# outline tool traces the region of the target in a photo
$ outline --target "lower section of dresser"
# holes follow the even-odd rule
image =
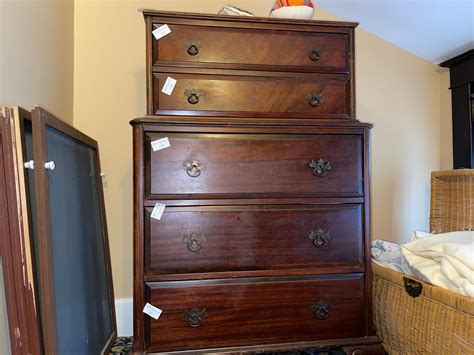
[[[186,354],[201,355],[208,354],[243,355],[252,354],[269,355],[284,354],[286,355],[300,353],[309,353],[336,354],[340,355],[344,354],[349,355],[385,355],[387,354],[381,344],[380,339],[376,336],[369,337],[345,339],[334,339],[326,341],[297,342],[277,344],[273,344],[233,347],[204,349],[196,350],[171,351],[161,352],[152,352],[155,354]]]
[[[340,275],[306,276],[300,277],[258,278],[194,281],[186,281],[147,283],[145,287],[146,301],[164,311],[157,321],[145,315],[145,351],[150,352],[163,352],[235,347],[257,345],[323,341],[333,339],[362,338],[366,336],[364,293],[364,274],[345,274]]]

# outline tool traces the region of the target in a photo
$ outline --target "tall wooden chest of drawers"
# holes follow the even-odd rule
[[[354,118],[354,23],[277,20],[262,18],[244,18],[145,11],[147,50],[148,116],[132,121],[134,136],[134,352],[212,352],[273,351],[301,347],[338,345],[355,354],[374,353],[378,347],[372,328],[369,255],[370,227],[369,184],[369,126]],[[142,312],[146,303],[163,310],[158,320]],[[154,33],[160,33],[164,36],[156,40]]]

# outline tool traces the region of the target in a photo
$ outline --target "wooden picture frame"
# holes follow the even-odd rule
[[[0,143],[1,147],[0,176],[0,185],[6,186],[0,190],[1,207],[0,212],[0,251],[4,267],[6,298],[12,354],[60,354],[56,312],[53,256],[52,247],[52,221],[49,190],[49,180],[47,171],[44,166],[48,156],[46,129],[50,127],[65,136],[92,149],[97,183],[94,187],[96,194],[99,211],[97,218],[101,226],[104,265],[107,275],[107,296],[111,331],[101,349],[100,354],[107,354],[117,334],[111,264],[104,201],[103,187],[101,181],[99,152],[97,142],[62,121],[41,107],[35,108],[31,114],[26,110],[16,107],[10,110],[5,108],[0,112]],[[26,126],[33,138],[26,139]],[[71,323],[74,327],[74,318]]]
[[[30,206],[28,200],[28,190],[22,163],[24,154],[23,130],[25,121],[32,122],[29,112],[18,107],[12,109],[2,108],[0,115],[1,152],[0,173],[0,184],[4,185],[6,189],[0,189],[1,210],[0,227],[0,251],[2,257],[11,347],[12,354],[41,354],[42,347],[39,309],[36,301],[36,282],[34,276],[34,257],[31,246],[32,239],[30,229],[31,224],[30,215]]]
[[[44,348],[45,354],[58,354],[59,350],[56,317],[54,283],[54,271],[52,249],[52,235],[49,179],[47,170],[43,168],[47,161],[48,153],[46,135],[46,128],[50,127],[75,140],[91,148],[96,152],[95,156],[97,169],[97,181],[101,181],[99,152],[97,142],[59,119],[41,107],[36,107],[32,112],[34,136],[35,166],[35,184],[37,188],[36,199],[38,226],[38,238],[40,242],[39,262],[43,267],[38,276],[41,284],[40,304],[41,308]],[[101,354],[106,354],[117,335],[112,275],[106,218],[104,202],[103,188],[100,182],[98,186],[99,197],[101,204],[100,216],[101,220],[105,263],[108,276],[108,284],[109,298],[112,326],[112,332],[103,347]]]

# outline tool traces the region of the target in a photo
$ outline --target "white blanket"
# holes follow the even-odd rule
[[[457,232],[447,233],[429,236],[406,244],[401,245],[402,253],[402,270],[409,270],[411,275],[437,286],[443,287],[466,296],[474,298],[474,232],[467,231],[465,232]]]
[[[474,232],[470,231],[464,232],[456,232],[440,234],[435,235],[426,233],[421,234],[415,232],[411,242],[401,245],[401,263],[393,262],[397,250],[391,247],[391,255],[385,255],[388,248],[385,241],[382,248],[385,252],[381,255],[377,255],[375,248],[380,248],[381,241],[376,241],[372,242],[373,252],[374,257],[378,263],[390,268],[407,274],[437,286],[445,288],[465,296],[474,298]]]

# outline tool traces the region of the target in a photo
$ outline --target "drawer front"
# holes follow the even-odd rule
[[[272,77],[190,74],[166,73],[155,73],[153,77],[154,83],[154,114],[193,115],[212,115],[257,116],[313,118],[335,118],[346,119],[350,117],[350,81],[345,77],[321,77],[315,78],[293,77]],[[162,90],[168,77],[175,78],[177,82],[171,95],[165,94]]]
[[[242,134],[146,133],[145,141],[146,177],[146,190],[149,198],[154,198],[158,195],[180,195],[180,198],[193,197],[207,197],[223,195],[241,197],[298,197],[321,196],[333,197],[362,196],[362,170],[361,135],[324,135]],[[153,152],[151,148],[151,142],[168,136],[171,147]]]
[[[149,218],[153,208],[146,208],[146,259],[149,271],[162,274],[252,270],[349,266],[362,266],[362,207],[358,205],[342,205],[340,206],[306,206],[302,207],[274,206],[180,207],[167,207],[160,221]]]
[[[289,342],[347,338],[363,336],[365,327],[363,319],[363,292],[362,275],[348,275],[344,277],[322,277],[291,279],[287,281],[275,279],[254,282],[249,279],[219,282],[214,281],[200,282],[162,283],[148,284],[147,301],[164,311],[157,321],[145,315],[145,323],[147,338],[147,351],[164,351],[236,346],[246,344],[282,343]]]
[[[237,66],[262,66],[280,70],[297,69],[307,71],[349,72],[349,34],[345,34],[268,30],[257,30],[237,28],[223,28],[201,27],[181,25],[170,25],[171,33],[157,41],[154,37],[150,37],[153,42],[153,65],[170,65],[176,64],[197,65],[210,67],[222,65]],[[163,24],[154,24],[153,29],[158,27]]]

